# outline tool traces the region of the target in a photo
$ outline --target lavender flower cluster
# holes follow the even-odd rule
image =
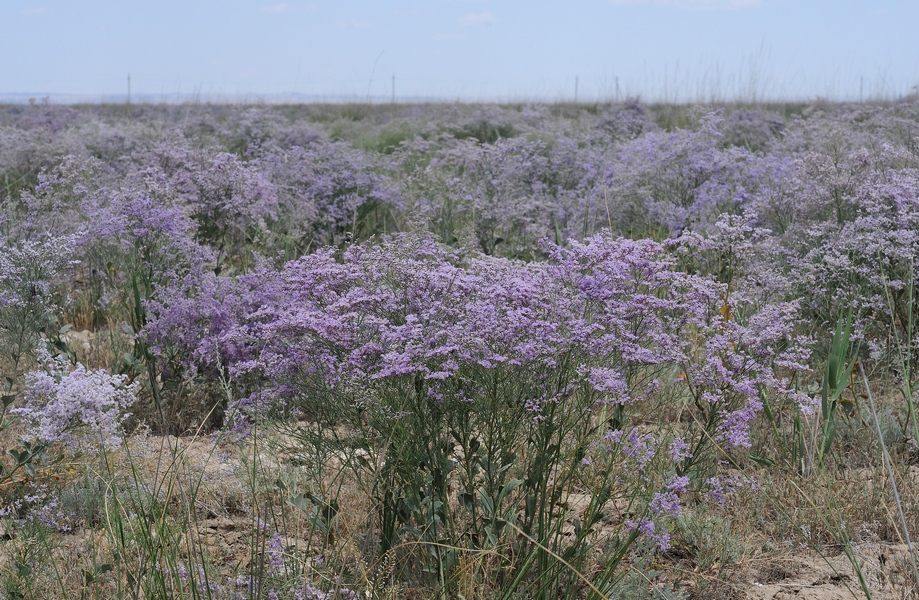
[[[7,391],[22,387],[25,405],[16,409],[40,441],[76,443],[73,432],[89,430],[103,446],[114,446],[143,376],[170,416],[182,413],[189,389],[224,378],[238,402],[221,410],[239,416],[289,415],[346,424],[365,436],[366,451],[381,452],[387,485],[419,488],[450,476],[449,444],[466,444],[468,487],[498,458],[500,435],[479,441],[499,414],[518,445],[503,454],[532,458],[516,472],[520,497],[548,489],[533,471],[537,453],[567,444],[584,471],[612,465],[644,482],[645,511],[628,522],[666,546],[664,521],[677,515],[685,491],[705,488],[722,498],[731,487],[719,473],[699,467],[717,446],[729,452],[749,447],[763,397],[778,398],[809,415],[816,407],[793,376],[808,377],[813,339],[826,340],[843,310],[854,311],[855,333],[881,368],[897,362],[894,340],[904,340],[910,365],[919,361],[919,337],[912,326],[919,237],[919,99],[908,98],[887,107],[816,105],[783,114],[753,109],[683,112],[680,122],[668,122],[668,112],[633,101],[595,110],[544,107],[410,106],[373,110],[357,107],[135,107],[130,119],[104,108],[0,107],[0,326],[5,360],[31,352],[71,296],[92,308],[91,327],[126,322],[133,336],[125,362],[105,371],[44,356],[43,368],[24,377],[13,368]],[[678,418],[689,414],[680,436],[651,435],[643,429],[648,414]],[[400,434],[414,444],[382,444]],[[478,493],[464,490],[473,514]]]
[[[334,248],[316,252],[277,269],[264,264],[253,274],[232,280],[209,275],[192,289],[172,288],[152,310],[145,336],[156,353],[182,357],[173,367],[197,378],[223,369],[247,395],[235,408],[248,415],[292,413],[304,417],[349,423],[373,448],[379,439],[388,465],[407,481],[418,475],[415,461],[402,453],[434,449],[462,429],[467,436],[488,428],[495,402],[520,418],[516,436],[537,448],[540,428],[565,427],[572,443],[594,427],[584,416],[619,407],[637,418],[667,396],[697,412],[686,441],[676,444],[669,471],[678,471],[651,500],[643,531],[679,515],[677,493],[687,487],[691,461],[704,461],[712,441],[727,449],[750,447],[750,430],[761,407],[760,393],[795,396],[791,383],[779,372],[806,368],[807,348],[795,342],[796,307],[790,303],[765,306],[745,324],[724,316],[726,285],[678,270],[676,253],[661,243],[595,236],[582,243],[545,247],[546,261],[523,263],[452,250],[425,237],[393,236],[373,246],[352,246],[339,258]],[[662,439],[645,438],[642,461],[634,453],[638,422],[626,419],[611,433],[621,439],[625,430],[631,443],[593,463],[585,455],[584,468],[631,475],[650,473]],[[390,442],[407,428],[412,450]],[[655,536],[662,548],[667,544],[661,528]],[[709,484],[697,479],[696,490]]]

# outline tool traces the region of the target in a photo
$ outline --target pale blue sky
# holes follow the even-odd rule
[[[919,1],[915,0],[539,0],[213,0],[1,0],[0,11],[0,92],[109,95],[125,92],[130,73],[133,94],[200,94],[203,98],[272,95],[293,92],[311,95],[389,98],[394,74],[397,99],[414,96],[472,100],[571,99],[577,82],[580,100],[612,97],[638,93],[645,99],[694,100],[712,98],[849,98],[902,95],[919,83]]]

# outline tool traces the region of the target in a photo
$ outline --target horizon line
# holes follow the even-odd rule
[[[711,94],[706,96],[645,94],[609,94],[577,97],[558,95],[481,96],[409,95],[402,96],[355,94],[310,94],[299,92],[258,93],[254,92],[229,94],[223,93],[133,93],[129,96],[123,93],[9,92],[0,92],[0,104],[54,105],[183,104],[373,104],[517,104],[524,103],[547,104],[601,104],[620,103],[630,99],[636,99],[646,104],[692,105],[697,104],[789,104],[818,102],[847,103],[860,103],[893,102],[919,96],[919,84],[906,93],[878,93],[856,97],[850,94],[839,95],[821,94],[798,95],[740,94],[725,96]]]

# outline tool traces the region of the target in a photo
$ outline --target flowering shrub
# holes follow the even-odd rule
[[[704,489],[714,443],[728,449],[749,447],[749,429],[760,407],[759,392],[790,393],[788,382],[777,376],[775,368],[802,368],[807,354],[792,342],[795,309],[792,305],[772,305],[743,324],[724,315],[726,285],[678,271],[664,246],[650,241],[614,240],[598,236],[583,244],[547,248],[548,262],[523,264],[450,250],[423,238],[393,237],[376,246],[353,246],[338,260],[332,248],[306,256],[273,273],[269,267],[231,283],[212,278],[204,289],[210,299],[161,304],[146,333],[155,349],[176,348],[198,374],[221,364],[250,397],[239,409],[250,412],[293,411],[329,428],[343,421],[361,433],[359,442],[379,466],[377,491],[384,551],[395,543],[400,526],[428,530],[424,540],[481,547],[497,543],[513,518],[504,512],[518,499],[529,506],[520,517],[521,531],[559,550],[565,541],[544,521],[550,489],[572,490],[573,476],[584,471],[603,475],[601,511],[617,488],[647,499],[636,533],[652,531],[663,548],[665,522],[679,512],[673,505],[673,484],[682,489],[693,472],[695,489]],[[648,438],[637,424],[650,408],[695,412],[694,426],[675,443],[672,430]],[[431,495],[438,500],[437,523],[427,525],[422,499]],[[468,533],[452,539],[442,524],[470,518]],[[623,439],[630,442],[616,451],[587,451],[602,439]],[[449,481],[456,479],[462,512],[453,513]],[[682,443],[664,468],[660,444]],[[608,413],[614,428],[598,430],[594,415]],[[450,449],[458,446],[464,459],[457,465]],[[570,455],[580,455],[585,461],[565,467]],[[647,476],[621,483],[639,471]]]
[[[66,156],[52,169],[37,174],[38,183],[32,188],[22,192],[18,200],[7,205],[10,221],[7,225],[8,236],[17,239],[45,236],[51,234],[72,234],[78,232],[86,220],[81,208],[82,203],[108,181],[109,176],[104,165],[97,160]]]
[[[82,364],[71,369],[61,357],[52,357],[45,352],[40,355],[45,370],[29,372],[26,376],[23,396],[26,402],[23,407],[12,409],[11,413],[20,415],[27,424],[30,438],[46,444],[60,442],[75,448],[85,439],[91,439],[108,449],[114,449],[120,445],[123,433],[121,424],[128,415],[127,410],[134,402],[136,393],[139,386],[137,382],[126,385],[126,375],[111,375],[102,370],[89,371]],[[82,427],[88,428],[88,432],[81,431]]]
[[[756,109],[739,109],[726,116],[721,126],[725,142],[732,145],[745,147],[753,151],[762,150],[769,150],[777,140],[785,128],[785,120],[779,115]]]
[[[628,140],[633,139],[648,131],[657,129],[651,120],[646,106],[642,105],[638,98],[627,98],[621,106],[614,105],[609,107],[600,118],[599,127],[615,140]]]
[[[76,240],[74,236],[48,236],[19,243],[0,237],[0,367],[6,379],[5,394],[9,394],[18,383],[18,379],[37,343],[41,334],[57,325],[57,314],[61,307],[61,290],[73,253]]]
[[[272,234],[281,244],[285,239],[299,250],[296,254],[321,246],[340,243],[350,235],[352,239],[362,239],[393,227],[393,217],[401,207],[401,200],[398,192],[385,177],[375,172],[371,160],[343,144],[316,138],[306,145],[287,148],[267,147],[258,154],[257,164],[268,176],[278,190],[278,205],[277,218],[272,221]]]
[[[611,225],[617,232],[636,237],[651,235],[677,236],[686,229],[706,231],[720,214],[739,212],[750,194],[764,183],[768,184],[759,167],[760,159],[747,150],[736,147],[720,148],[720,119],[714,114],[701,119],[698,130],[677,130],[669,132],[652,132],[632,140],[617,149],[615,159],[605,165],[600,185],[594,192],[597,204],[604,205],[610,216]]]
[[[919,169],[885,170],[867,177],[853,188],[853,215],[840,224],[834,221],[813,223],[806,229],[808,244],[795,248],[800,253],[792,259],[792,281],[814,320],[829,328],[836,317],[851,308],[859,318],[861,334],[875,348],[890,357],[897,352],[890,335],[894,328],[899,329],[900,338],[910,347],[915,342],[906,340],[905,328],[912,317],[912,299],[919,247]]]
[[[156,160],[163,172],[152,169],[142,173],[148,187],[162,189],[161,193],[183,209],[197,225],[194,234],[196,241],[209,246],[216,254],[216,270],[220,270],[227,259],[232,258],[238,262],[255,240],[264,235],[267,222],[277,217],[278,201],[276,189],[265,174],[257,166],[243,162],[236,155],[211,149],[198,152],[192,151],[180,143],[166,144],[158,149]]]
[[[589,151],[580,149],[576,140],[560,138],[553,144],[513,137],[485,144],[470,140],[446,142],[437,151],[431,152],[435,145],[425,142],[404,145],[397,155],[397,165],[409,172],[403,177],[405,193],[413,200],[414,215],[443,242],[448,244],[473,243],[485,254],[530,259],[539,251],[539,240],[545,237],[558,241],[592,232],[581,212],[579,195],[592,184],[596,158]]]
[[[195,225],[179,208],[166,205],[154,194],[143,188],[130,188],[96,195],[83,205],[89,219],[78,242],[86,264],[95,276],[102,279],[103,294],[99,301],[104,304],[115,303],[130,308],[131,319],[137,316],[133,287],[137,285],[141,299],[146,300],[155,297],[158,289],[191,273],[197,273],[213,262],[214,255],[209,248],[200,246],[192,238],[197,229]]]

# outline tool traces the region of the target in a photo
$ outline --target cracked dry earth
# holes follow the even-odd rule
[[[737,580],[731,586],[735,593],[734,597],[750,600],[765,600],[800,599],[827,600],[865,598],[860,582],[848,558],[842,553],[824,558],[815,553],[803,552],[780,561],[774,560],[759,568],[752,568],[738,575]],[[917,597],[910,576],[911,569],[907,545],[871,544],[855,544],[853,548],[867,586],[875,600],[898,600]]]

